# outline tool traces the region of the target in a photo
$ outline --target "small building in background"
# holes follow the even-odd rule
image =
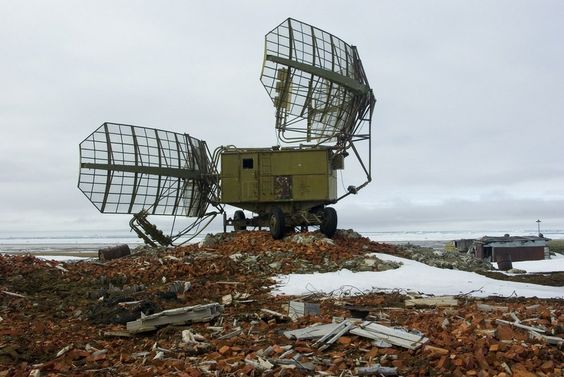
[[[458,240],[453,240],[449,242],[445,245],[445,250],[448,251],[455,251],[459,252],[464,253],[468,252],[471,247],[476,240],[477,239],[460,239]]]
[[[517,262],[515,261],[537,260],[548,259],[549,255],[547,243],[549,239],[539,236],[511,236],[507,234],[504,237],[498,237],[486,236],[474,241],[468,250],[469,253],[473,254],[476,258],[488,260],[492,262],[506,261]]]

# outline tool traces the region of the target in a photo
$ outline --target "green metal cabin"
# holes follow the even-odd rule
[[[261,214],[270,212],[273,206],[277,206],[286,214],[327,204],[335,203],[337,199],[337,174],[332,161],[332,151],[328,148],[317,148],[299,149],[295,148],[269,149],[225,149],[221,155],[221,202]]]

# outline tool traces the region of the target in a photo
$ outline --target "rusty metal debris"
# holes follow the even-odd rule
[[[98,251],[98,256],[100,261],[107,261],[127,256],[131,254],[131,250],[127,244],[123,244],[121,245],[103,248]]]

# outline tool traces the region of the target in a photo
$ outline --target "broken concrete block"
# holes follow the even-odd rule
[[[219,316],[223,311],[223,306],[217,303],[210,303],[212,304],[198,305],[167,310],[147,316],[141,316],[141,318],[135,321],[127,322],[127,330],[132,333],[138,333],[156,330],[158,327],[170,324],[175,325],[180,325],[195,322],[207,322]]]

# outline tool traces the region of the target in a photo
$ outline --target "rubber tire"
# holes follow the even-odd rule
[[[270,216],[269,224],[271,233],[273,238],[277,240],[283,238],[285,230],[285,217],[283,211],[278,207],[274,207]]]
[[[337,213],[335,209],[331,207],[325,207],[323,210],[323,215],[322,222],[320,226],[320,230],[323,234],[329,238],[331,238],[335,235],[337,228],[337,223],[338,219],[337,217]]]
[[[238,210],[234,212],[233,220],[236,221],[241,220],[245,220],[246,218],[244,213],[242,210]],[[242,231],[246,230],[246,225],[240,226],[234,224],[234,230],[237,231]]]

